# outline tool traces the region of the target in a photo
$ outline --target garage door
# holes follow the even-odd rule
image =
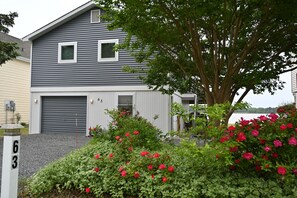
[[[73,97],[67,96],[63,97],[59,96],[46,96],[42,98],[42,107],[41,130],[42,133],[86,133],[86,120],[87,98],[84,96],[77,96]]]

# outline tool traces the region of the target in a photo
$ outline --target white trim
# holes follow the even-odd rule
[[[77,61],[77,42],[61,42],[63,43],[58,43],[58,63],[76,63]],[[74,58],[71,60],[62,60],[62,47],[64,46],[74,46]]]
[[[101,55],[101,45],[105,43],[115,43],[116,45],[119,44],[119,39],[109,39],[107,40],[98,40],[98,62],[105,62],[114,61],[118,61],[119,53],[118,51],[115,51],[115,57],[113,58],[102,58]]]
[[[96,6],[96,5],[93,1],[89,1],[83,5],[71,11],[57,19],[50,23],[44,26],[28,35],[23,38],[24,41],[31,41],[48,32],[68,21],[81,14],[89,9]]]
[[[16,58],[17,60],[25,62],[30,63],[30,59],[22,57],[23,56],[17,56]]]
[[[146,85],[142,86],[105,86],[87,87],[31,87],[31,90],[29,90],[33,93],[44,92],[96,92],[103,91],[107,92],[122,91],[128,91],[126,92],[133,91],[154,91],[145,86]]]
[[[90,23],[100,23],[101,21],[101,10],[99,9],[94,9],[96,10],[91,10],[90,13],[91,13],[90,16]],[[96,16],[98,16],[98,21],[92,21],[93,19],[93,12],[97,11],[96,12],[98,11],[100,13]]]

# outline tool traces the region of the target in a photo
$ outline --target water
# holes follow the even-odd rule
[[[250,120],[256,118],[257,118],[262,115],[266,116],[266,114],[265,113],[259,114],[261,113],[233,113],[229,120],[229,124],[233,124],[238,121],[242,118],[246,120]]]

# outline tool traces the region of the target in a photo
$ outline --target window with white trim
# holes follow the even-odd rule
[[[63,42],[58,44],[58,63],[76,63],[77,61],[77,42]]]
[[[118,110],[121,112],[126,112],[131,115],[133,115],[133,95],[118,95]]]
[[[118,51],[115,51],[114,49],[115,45],[119,43],[119,40],[117,39],[110,39],[108,40],[99,40],[98,43],[98,62],[113,61],[118,61],[118,57],[119,55]]]
[[[101,12],[100,14],[100,9],[95,9],[97,10],[91,10],[91,15],[90,13],[91,16],[90,17],[91,23],[100,23],[100,16]]]

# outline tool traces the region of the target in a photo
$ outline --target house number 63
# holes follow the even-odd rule
[[[13,146],[12,151],[13,151],[12,162],[12,169],[14,169],[18,167],[18,156],[19,146],[19,142],[20,141],[16,140],[13,142]]]

